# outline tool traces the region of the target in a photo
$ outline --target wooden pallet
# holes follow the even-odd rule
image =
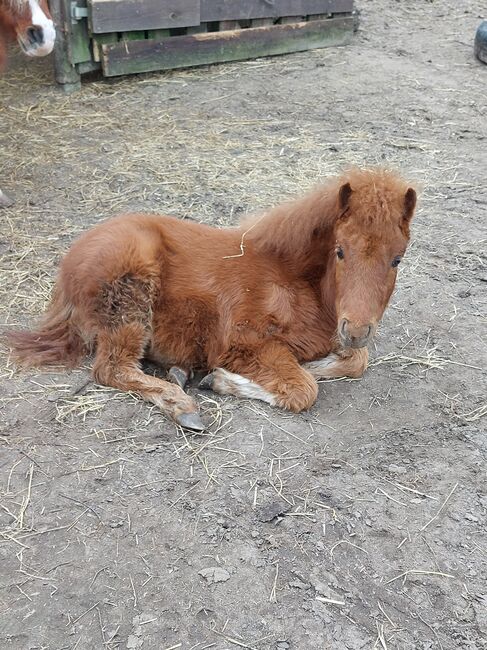
[[[349,42],[354,30],[353,0],[50,0],[50,7],[58,28],[59,36],[56,51],[56,78],[68,91],[79,86],[81,74],[98,69],[107,77],[239,60],[300,51],[334,45],[343,45]]]

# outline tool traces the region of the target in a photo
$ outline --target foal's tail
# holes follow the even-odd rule
[[[71,319],[73,309],[66,299],[61,289],[57,286],[50,304],[38,328],[33,331],[11,331],[6,334],[12,348],[14,360],[26,367],[63,364],[72,367],[78,364],[88,351],[86,345],[80,335],[73,326]]]

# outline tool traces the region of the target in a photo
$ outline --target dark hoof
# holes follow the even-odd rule
[[[482,62],[487,64],[487,21],[483,21],[479,26],[477,30],[475,40],[474,47],[474,51],[477,58]]]
[[[184,389],[189,377],[189,373],[181,368],[174,366],[169,369],[167,376],[167,380],[172,383],[177,385]]]
[[[205,430],[205,426],[200,417],[198,413],[192,412],[194,413],[183,413],[176,417],[175,418],[176,423],[182,427],[189,430],[196,431],[200,432]]]
[[[214,377],[213,373],[210,373],[204,377],[200,382],[198,385],[199,388],[205,390],[212,390],[214,385]]]

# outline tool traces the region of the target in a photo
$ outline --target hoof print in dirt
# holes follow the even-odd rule
[[[291,509],[291,505],[285,502],[277,501],[266,504],[257,510],[257,517],[259,521],[265,523],[270,522],[280,516],[286,513]]]

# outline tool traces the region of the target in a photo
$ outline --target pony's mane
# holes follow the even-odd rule
[[[338,196],[339,182],[335,178],[312,190],[300,198],[295,199],[279,205],[260,215],[254,215],[246,217],[242,220],[240,227],[244,234],[247,242],[251,241],[257,249],[279,252],[285,255],[290,254],[301,254],[307,250],[314,232],[324,231],[332,227],[339,213]]]
[[[395,172],[382,168],[364,170],[356,168],[352,168],[341,177],[340,183],[349,182],[353,190],[352,201],[353,205],[353,194],[359,199],[359,210],[355,210],[362,220],[366,220],[368,224],[380,224],[393,218],[391,207],[402,207],[403,201],[410,184],[402,178]],[[400,210],[395,213],[396,217]]]
[[[390,218],[389,204],[403,199],[409,185],[395,173],[382,168],[365,170],[351,168],[339,176],[333,177],[301,197],[277,206],[263,214],[244,218],[240,225],[245,241],[251,241],[258,249],[278,252],[286,255],[290,254],[299,255],[306,253],[313,237],[331,232],[335,222],[342,212],[339,203],[339,191],[342,186],[349,183],[355,195],[360,197],[360,212],[372,220]]]
[[[0,8],[3,4],[6,7],[11,9],[15,11],[19,11],[23,9],[28,3],[28,0],[0,0]]]
[[[24,15],[24,13],[27,9],[30,10],[29,0],[0,0],[0,9],[4,9],[6,12],[10,12],[13,17],[19,17]],[[39,0],[36,1],[39,2]]]

